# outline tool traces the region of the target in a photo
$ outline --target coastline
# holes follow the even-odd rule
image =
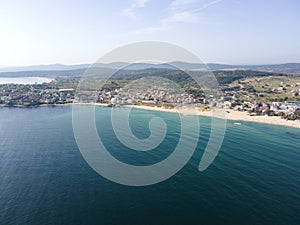
[[[260,123],[275,125],[292,127],[295,128],[300,128],[300,121],[284,120],[277,116],[251,116],[246,112],[237,111],[230,109],[226,109],[225,114],[225,119],[232,121],[242,121]],[[139,105],[125,105],[121,107],[129,107],[146,110],[166,112],[175,113],[181,113],[201,116],[212,117],[212,116],[220,118],[224,118],[224,116],[213,115],[212,111],[200,111],[199,109],[191,110],[186,110],[184,108],[182,112],[180,112],[176,109],[170,109],[159,107]],[[108,107],[108,104],[104,103],[68,103],[64,104],[43,104],[35,107],[43,106],[44,107],[66,106],[79,105],[93,105],[97,106]],[[15,107],[18,108],[29,108],[27,107]]]
[[[294,121],[281,119],[280,117],[276,116],[250,116],[247,112],[243,112],[237,111],[230,109],[226,109],[227,113],[225,114],[225,118],[228,120],[233,121],[241,121],[252,122],[268,124],[274,125],[287,126],[296,128],[300,128],[300,121]],[[158,107],[144,106],[138,106],[134,105],[131,107],[147,110],[159,111],[176,113],[179,112],[175,109],[167,109]],[[196,115],[201,116],[213,117],[212,112],[213,111],[200,111],[196,109]],[[193,110],[193,114],[195,113]]]

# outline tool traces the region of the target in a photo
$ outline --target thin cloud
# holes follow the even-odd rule
[[[131,33],[135,35],[144,34],[150,34],[158,32],[167,30],[169,28],[165,23],[161,23],[160,25],[148,27],[147,28],[143,28],[136,30],[133,32]]]
[[[144,8],[147,3],[150,1],[148,0],[134,0],[130,6],[122,11],[122,14],[125,16],[132,18],[136,18],[136,9],[143,8]]]
[[[195,23],[199,22],[199,19],[197,14],[193,12],[188,11],[184,11],[182,12],[178,12],[173,14],[169,17],[163,20],[165,22],[173,23],[178,22],[191,23]]]
[[[192,10],[194,12],[198,12],[203,10],[209,7],[221,2],[222,1],[224,0],[215,0],[213,1],[212,1],[202,5],[202,7]]]
[[[172,1],[170,5],[170,9],[171,8],[174,10],[178,9],[182,8],[181,9],[189,5],[196,3],[200,3],[202,1],[196,0],[174,0],[176,1]]]
[[[141,29],[134,32],[135,34],[146,33],[148,34],[151,33],[162,31],[169,29],[173,24],[178,23],[196,23],[200,22],[200,12],[205,9],[223,1],[224,0],[209,0],[211,1],[203,0],[173,0],[169,6],[170,14],[168,17],[161,19],[159,24],[155,26],[153,26],[146,28]]]

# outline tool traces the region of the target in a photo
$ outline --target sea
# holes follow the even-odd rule
[[[0,225],[17,224],[72,224],[106,224],[223,224],[273,224],[300,225],[300,129],[288,127],[241,121],[227,121],[226,133],[219,153],[211,165],[200,173],[198,166],[209,139],[211,118],[207,117],[199,117],[200,125],[200,133],[196,150],[186,165],[173,176],[166,180],[149,186],[128,186],[113,182],[100,175],[90,167],[83,157],[78,147],[74,136],[72,124],[72,106],[58,106],[54,107],[22,108],[0,108]],[[132,110],[130,125],[133,132],[140,138],[147,138],[150,133],[148,123],[151,117],[159,117],[166,121],[168,131],[160,149],[143,152],[126,149],[115,135],[110,120],[112,108],[96,107],[95,120],[104,144],[116,159],[134,165],[150,165],[166,158],[171,154],[178,141],[180,130],[180,120],[178,114],[138,109]]]
[[[48,83],[52,81],[53,79],[48,78],[44,77],[0,77],[0,84],[37,84]]]

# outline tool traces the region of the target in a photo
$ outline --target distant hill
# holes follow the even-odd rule
[[[20,67],[0,67],[0,72],[12,72],[31,71],[64,71],[68,70],[85,69],[87,68],[91,65],[89,64],[70,65],[56,64],[52,64],[50,65],[39,65]]]
[[[77,69],[73,70],[64,70],[58,71],[54,70],[46,71],[26,71],[8,72],[2,72],[0,73],[0,77],[47,77],[52,78],[64,76],[73,76],[75,77],[82,76],[86,70],[87,69]]]
[[[177,83],[188,82],[192,81],[192,78],[185,72],[181,70],[164,69],[150,68],[149,69],[139,70],[120,70],[112,76],[111,80],[134,80],[149,76],[157,76],[165,78],[173,81]],[[228,84],[236,80],[243,79],[249,77],[256,77],[277,76],[286,76],[285,74],[281,73],[266,72],[262,71],[240,70],[229,71],[212,71],[220,84]],[[198,71],[191,71],[190,73],[196,77],[200,76],[205,76],[208,74],[200,70]]]
[[[93,68],[94,67],[109,69],[119,69],[121,68],[125,70],[140,70],[152,68],[159,69],[170,69],[177,70],[178,68],[184,70],[202,70],[208,68],[213,71],[222,70],[245,70],[264,71],[268,72],[289,73],[296,73],[300,74],[300,63],[271,64],[265,65],[232,65],[226,64],[208,63],[207,65],[198,63],[190,63],[186,62],[174,61],[174,62],[159,64],[143,63],[139,63],[131,64],[124,62],[115,62],[106,64],[102,63],[93,64]],[[51,65],[40,65],[24,67],[6,67],[0,68],[0,75],[1,77],[3,72],[41,71],[67,71],[85,69],[90,68],[91,64],[68,65],[58,64],[53,64]]]
[[[104,78],[108,75],[113,74],[111,78],[113,80],[134,80],[145,77],[150,76],[157,76],[166,78],[171,80],[177,83],[182,83],[191,82],[192,78],[184,71],[173,68],[164,69],[166,68],[155,68],[139,69],[139,70],[135,68],[130,70],[125,67],[125,69],[118,70],[107,68],[98,67],[94,67],[89,69],[89,75],[98,79]],[[276,76],[288,76],[284,73],[278,73],[262,71],[242,70],[215,70],[213,72],[220,84],[228,84],[236,80],[237,80],[249,77]],[[33,76],[54,78],[61,77],[82,77],[85,73],[87,69],[75,69],[77,70],[55,71],[32,71],[14,72],[10,72],[0,73],[0,77],[16,77]],[[208,74],[202,70],[193,70],[189,72],[196,76],[205,76]],[[137,65],[141,68],[144,65]]]
[[[263,71],[275,72],[284,73],[300,73],[300,63],[287,63],[283,64],[278,64],[262,65],[258,65],[246,66],[246,68],[250,70]]]
[[[92,68],[89,70],[98,75],[115,72],[116,69],[122,68],[120,74],[139,76],[138,74],[145,74],[149,75],[151,72],[158,75],[162,72],[175,73],[171,71],[176,71],[185,70],[193,71],[194,72],[206,70],[208,65],[210,70],[215,71],[215,73],[224,76],[226,81],[227,77],[231,77],[229,80],[234,77],[242,77],[255,75],[256,76],[262,75],[262,76],[275,74],[295,74],[300,75],[300,63],[292,63],[268,65],[232,65],[211,63],[206,65],[205,64],[181,62],[175,62],[159,64],[140,63],[130,64],[123,62],[113,62],[115,63],[102,64],[104,63],[93,64]],[[52,65],[47,65],[24,67],[19,67],[13,71],[0,72],[0,77],[27,77],[31,76],[52,77],[70,76],[75,77],[83,76],[86,71],[90,66],[89,64],[73,65],[69,66],[60,64],[54,64]]]

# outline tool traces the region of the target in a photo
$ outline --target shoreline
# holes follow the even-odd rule
[[[166,112],[175,113],[180,113],[193,115],[210,117],[214,116],[214,117],[226,119],[232,121],[242,121],[259,123],[291,127],[296,128],[300,128],[300,121],[284,120],[277,116],[251,116],[246,112],[237,111],[230,109],[224,109],[225,116],[212,115],[213,111],[199,111],[199,109],[189,110],[182,108],[182,113],[176,109],[170,109],[159,107],[148,106],[138,105],[125,105],[121,107],[129,107],[146,110]],[[64,106],[81,105],[92,105],[106,107],[110,107],[105,103],[67,103],[65,104],[44,104],[33,107],[32,108],[41,107],[39,106],[46,107]],[[21,107],[18,106],[10,108],[30,108],[32,107]],[[0,108],[7,108],[2,106]]]
[[[200,111],[196,109],[196,115],[201,116],[211,117],[214,116],[218,118],[222,118],[232,121],[240,121],[251,122],[269,124],[273,125],[286,126],[297,128],[300,128],[300,121],[284,120],[277,116],[251,116],[246,112],[237,111],[230,109],[223,110],[228,112],[225,112],[225,118],[224,117],[220,117],[217,115],[212,115],[212,111]],[[175,109],[167,109],[158,107],[144,106],[139,106],[133,105],[132,107],[146,110],[159,111],[166,112],[177,113],[179,112]],[[195,111],[190,114],[195,114]]]

